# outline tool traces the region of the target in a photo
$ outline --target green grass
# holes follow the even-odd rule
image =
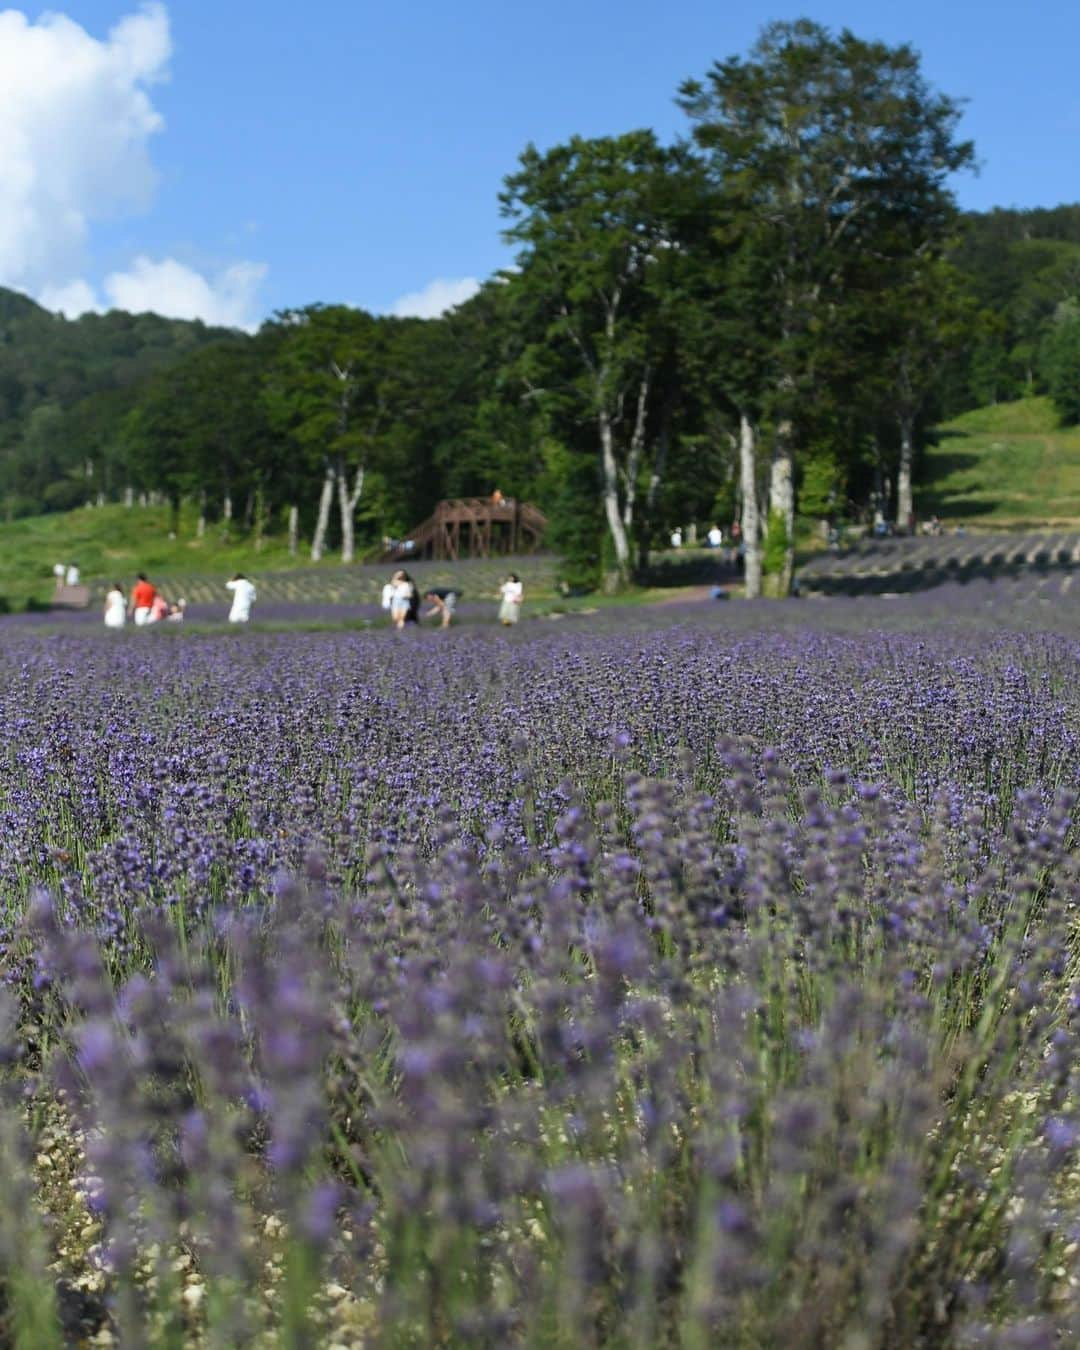
[[[222,580],[238,570],[256,577],[261,598],[301,601],[369,601],[376,598],[389,570],[385,565],[343,564],[334,552],[317,565],[310,562],[304,540],[297,556],[290,556],[284,536],[267,537],[258,552],[249,533],[234,529],[229,540],[223,540],[219,526],[210,526],[202,539],[197,538],[195,509],[184,509],[175,536],[170,537],[170,514],[167,508],[109,505],[23,519],[0,525],[0,596],[12,609],[23,609],[29,601],[47,602],[53,592],[53,564],[76,562],[96,598],[114,579],[127,591],[138,571],[145,571],[170,595],[184,595],[191,601],[223,600]],[[416,563],[411,568],[421,585],[459,584],[471,599],[493,594],[509,560],[497,558],[450,563]],[[554,562],[549,556],[517,562],[532,598],[554,597]]]
[[[934,513],[944,519],[997,528],[1074,524],[1080,520],[1080,428],[1062,428],[1048,398],[1032,398],[974,410],[941,427],[939,443],[927,451],[919,471],[922,486],[916,489],[916,510],[924,518]]]
[[[223,542],[219,527],[209,527],[204,538],[197,540],[195,510],[183,511],[176,536],[170,539],[170,512],[164,507],[106,505],[0,523],[0,595],[19,606],[31,597],[47,601],[53,589],[52,566],[58,562],[78,562],[84,581],[119,581],[127,590],[138,570],[184,574],[203,572],[228,575],[235,571],[293,567],[304,560],[291,558],[284,538],[268,539],[258,554],[246,533],[234,531],[231,539]]]

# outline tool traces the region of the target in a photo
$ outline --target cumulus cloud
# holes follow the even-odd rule
[[[74,319],[87,312],[101,310],[100,302],[92,286],[84,280],[76,280],[65,284],[45,286],[37,298],[45,308],[61,314],[70,319]]]
[[[256,307],[257,292],[267,272],[265,263],[243,262],[232,265],[210,280],[194,269],[171,258],[158,261],[140,255],[128,271],[114,273],[105,278],[104,289],[110,306],[136,313],[150,311],[178,319],[200,319],[209,324],[250,329],[257,326]]]
[[[478,292],[481,284],[475,277],[456,279],[435,279],[422,289],[402,296],[391,306],[390,314],[399,317],[434,318],[465,302]]]
[[[46,307],[73,319],[86,312],[102,312],[110,308],[136,313],[151,312],[170,318],[202,320],[210,325],[252,330],[258,326],[257,294],[268,270],[264,263],[242,262],[228,267],[212,278],[172,258],[155,261],[145,256],[138,256],[129,270],[110,274],[103,283],[103,297],[84,279],[44,288],[38,299]]]
[[[0,283],[36,291],[79,273],[90,224],[148,207],[157,181],[147,145],[163,124],[146,90],[165,76],[172,46],[167,13],[162,4],[152,3],[117,23],[101,41],[66,16],[46,13],[33,24],[19,10],[0,10]]]

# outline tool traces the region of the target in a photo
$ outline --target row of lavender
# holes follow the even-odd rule
[[[838,612],[806,606],[790,633],[737,632],[734,606],[609,620],[607,631],[464,632],[411,641],[380,633],[195,637],[164,643],[12,634],[0,655],[0,870],[3,970],[0,1255],[5,1333],[19,1345],[116,1335],[124,1342],[473,1345],[1046,1344],[1075,1335],[1080,1232],[1074,930],[1079,885],[1073,843],[1080,707],[1077,642],[1065,636],[930,628],[920,635],[813,632],[806,624]]]

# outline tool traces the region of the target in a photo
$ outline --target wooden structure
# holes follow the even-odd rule
[[[535,552],[541,547],[547,524],[546,517],[533,505],[506,498],[467,498],[440,502],[432,515],[405,538],[397,541],[384,553],[382,561],[389,562],[423,559],[456,561],[463,557],[484,558]]]
[[[91,597],[90,589],[85,585],[68,585],[64,584],[56,587],[49,606],[54,609],[72,609],[79,610],[89,608]]]

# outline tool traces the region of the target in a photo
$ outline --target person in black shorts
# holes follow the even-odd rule
[[[441,628],[449,627],[453,618],[460,592],[452,588],[435,587],[427,590],[424,595],[424,599],[432,606],[423,617],[427,618],[441,615]]]

